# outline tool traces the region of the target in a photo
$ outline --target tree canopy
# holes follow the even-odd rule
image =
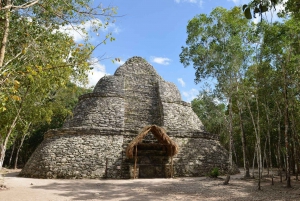
[[[210,132],[214,132],[220,135],[223,142],[229,150],[229,160],[234,160],[238,163],[244,164],[245,172],[249,175],[249,160],[259,168],[258,185],[259,190],[262,171],[266,165],[269,174],[273,175],[274,163],[280,173],[285,169],[287,186],[291,186],[290,174],[295,173],[298,179],[300,142],[299,138],[299,130],[297,122],[300,118],[299,107],[299,73],[300,55],[299,49],[300,45],[299,30],[300,25],[296,13],[291,12],[284,21],[271,23],[263,20],[257,24],[252,23],[243,16],[245,9],[255,9],[263,4],[268,7],[277,5],[280,1],[252,1],[241,9],[236,7],[230,10],[219,8],[214,9],[209,15],[201,14],[190,20],[187,26],[187,35],[186,46],[181,49],[180,60],[185,67],[192,65],[195,70],[195,82],[199,82],[208,77],[215,79],[217,83],[213,91],[200,93],[198,98],[192,101],[192,106],[194,110],[203,121],[205,126]],[[289,6],[296,1],[288,1],[285,9],[293,9]],[[267,10],[261,6],[260,9]],[[221,110],[224,106],[225,111]],[[220,127],[225,129],[216,129]]]
[[[91,68],[93,51],[101,44],[114,40],[110,32],[100,32],[101,29],[105,29],[113,22],[116,11],[116,7],[104,6],[102,4],[96,5],[93,1],[87,0],[57,0],[35,0],[29,1],[19,0],[15,1],[7,0],[0,0],[0,122],[0,168],[2,167],[7,146],[14,144],[15,140],[20,138],[24,141],[25,136],[40,124],[41,125],[52,122],[53,116],[59,113],[64,117],[72,109],[68,106],[63,107],[57,105],[56,94],[63,88],[67,88],[70,82],[77,83],[86,84],[87,80],[87,73]],[[91,44],[91,31],[100,37],[100,42],[97,44]],[[69,33],[73,31],[83,36],[81,41],[76,41]],[[87,25],[91,28],[88,30],[84,29]]]

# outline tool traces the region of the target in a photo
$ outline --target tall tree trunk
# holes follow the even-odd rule
[[[286,155],[283,151],[282,153],[283,157],[282,155],[283,159],[283,164],[285,168],[286,169],[284,170],[288,170],[287,169],[286,156]],[[285,171],[285,182],[287,179],[287,172],[288,171]]]
[[[12,150],[9,161],[8,166],[11,167],[11,163],[14,152],[15,148],[16,141],[14,139],[14,141],[13,145]]]
[[[246,141],[246,137],[245,135],[243,123],[242,116],[242,110],[240,105],[238,102],[239,112],[239,120],[241,133],[242,149],[243,155],[244,171],[245,171],[244,178],[250,178],[249,163],[247,151],[246,145],[247,145]]]
[[[267,138],[265,141],[264,148],[262,165],[262,174],[263,174],[265,166],[264,165],[264,161],[266,163],[267,169],[267,175],[269,175],[269,172],[268,159],[266,152],[267,146]]]
[[[255,168],[255,162],[257,151],[257,146],[255,143],[255,149],[253,158],[252,167],[252,177],[255,178],[254,172],[255,174],[254,166]]]
[[[258,144],[257,142],[258,147],[259,155],[258,153],[259,159],[259,164],[258,164],[260,168],[261,171],[262,167],[262,159],[261,144],[260,129],[260,115],[258,102],[258,98],[256,97],[257,117],[257,136]],[[259,173],[260,178],[262,178],[262,174],[260,170]],[[260,185],[259,188],[260,190]]]
[[[232,143],[232,147],[235,159],[235,164],[238,164],[238,160],[236,159],[238,159],[235,147],[234,142],[233,140]]]
[[[233,149],[233,141],[232,136],[233,128],[232,121],[233,123],[232,110],[232,101],[230,97],[229,100],[229,168],[230,174],[233,170],[233,159],[232,155]]]
[[[4,26],[3,37],[1,42],[0,51],[0,69],[2,68],[4,61],[5,54],[6,50],[6,46],[8,39],[9,30],[10,22],[10,17],[11,11],[10,13],[10,8],[6,8],[8,9],[5,9],[5,13]],[[12,5],[11,0],[6,0],[6,2],[5,6],[10,6]],[[1,168],[2,166],[2,164],[0,164]]]
[[[258,182],[258,190],[261,190],[261,186],[262,172],[261,173],[262,165],[262,158],[260,140],[260,136],[257,141],[257,153],[258,169],[258,177],[259,175]]]
[[[257,116],[256,122],[255,120],[249,103],[248,99],[246,99],[247,105],[252,121],[252,122],[254,129],[256,137],[257,157],[258,171],[259,178],[258,185],[258,189],[261,190],[260,182],[261,178],[261,172],[262,162],[261,149],[260,132],[260,128],[259,123],[260,117],[258,105],[258,100],[256,96],[255,100],[256,104]]]
[[[278,125],[279,128],[278,133],[279,138],[278,136],[278,145],[277,149],[278,159],[278,167],[280,179],[281,184],[282,182],[282,166],[281,153],[280,149],[281,145],[281,137],[280,126],[280,122]]]
[[[296,174],[296,180],[299,181],[299,151],[297,151],[297,158],[296,165],[297,169]],[[299,142],[299,141],[298,140],[298,142]]]
[[[15,158],[14,169],[17,169],[18,161],[18,159],[19,153],[23,145],[24,140],[27,135],[27,133],[25,133],[22,137],[18,148],[16,154]]]
[[[18,148],[16,154],[15,158],[14,169],[17,169],[18,159],[19,153],[23,145],[24,141],[26,137],[29,133],[28,134],[29,127],[30,129],[31,122],[29,123],[24,123],[24,127],[25,126],[22,132],[22,137]]]
[[[292,124],[293,140],[294,156],[295,165],[294,163],[295,169],[295,174],[297,182],[299,180],[298,177],[298,164],[299,158],[298,151],[297,147],[299,148],[299,146],[297,146],[299,144],[299,141],[296,129],[295,119],[293,113],[291,116],[292,122],[291,120]],[[293,111],[294,113],[294,110]]]
[[[23,107],[23,102],[27,95],[30,87],[28,87],[25,92],[24,96],[22,97],[21,102],[19,105],[19,108],[17,109],[17,113],[6,135],[5,134],[4,142],[2,138],[1,140],[1,134],[0,137],[0,146],[1,150],[0,157],[0,170],[2,169],[5,156],[7,144],[12,132],[14,129],[16,125],[17,121],[18,120]]]
[[[272,177],[273,179],[273,173],[272,160],[271,147],[271,143],[270,128],[271,126],[269,114],[269,110],[265,104],[266,117],[267,119],[267,132],[268,148],[268,156],[269,166],[271,171]],[[268,170],[268,176],[269,174],[269,168]]]
[[[260,161],[261,163],[261,158],[259,157],[257,157],[258,172],[258,190],[261,190],[261,166]],[[260,148],[258,146],[259,143],[257,143],[257,156],[261,155],[260,151],[259,153]]]
[[[284,97],[284,131],[285,143],[286,161],[286,169],[287,183],[287,187],[291,187],[290,169],[290,165],[289,150],[289,137],[288,133],[289,125],[288,106],[289,107],[288,103],[287,80],[286,75],[285,68],[283,65],[283,71],[284,85],[283,89]]]
[[[281,151],[281,125],[280,121],[281,123],[281,118],[282,116],[281,111],[279,105],[280,104],[276,102],[277,107],[279,116],[278,117],[278,125],[277,123],[278,137],[277,151],[278,159],[278,165],[277,163],[280,179],[281,184],[282,182],[282,168]]]
[[[1,142],[0,148],[1,146],[0,162],[0,170],[2,169],[5,156],[7,144],[11,134],[16,125],[17,121],[19,117],[20,111],[21,113],[21,109],[20,107],[9,129],[5,137],[4,141],[1,140],[2,144]]]

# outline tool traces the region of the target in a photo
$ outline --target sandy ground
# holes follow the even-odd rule
[[[40,179],[22,178],[17,176],[20,170],[11,170],[3,169],[0,174],[0,201],[58,201],[81,200],[103,200],[107,201],[128,200],[186,200],[206,200],[210,201],[215,200],[229,201],[236,200],[240,201],[243,200],[274,200],[278,201],[289,200],[300,200],[300,181],[292,180],[292,188],[286,188],[284,183],[279,183],[279,177],[275,177],[275,185],[272,187],[270,178],[264,178],[262,184],[262,191],[257,191],[257,181],[253,179],[251,180],[245,180],[241,179],[243,173],[232,176],[229,185],[222,185],[225,177],[221,176],[220,178],[215,179],[204,177],[167,179],[147,179],[125,180],[107,180],[103,179],[99,180],[71,180],[49,179]]]

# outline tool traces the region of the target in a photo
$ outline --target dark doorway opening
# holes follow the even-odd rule
[[[138,177],[141,178],[166,178],[170,177],[169,172],[169,168],[170,164],[169,157],[167,154],[167,150],[165,146],[157,143],[141,143],[137,145],[137,164],[139,167],[139,172]]]

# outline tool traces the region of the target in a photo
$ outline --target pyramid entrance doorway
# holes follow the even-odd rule
[[[144,127],[135,139],[130,142],[126,150],[126,154],[127,158],[131,160],[131,166],[130,170],[131,178],[168,178],[173,177],[173,156],[178,153],[178,147],[176,143],[167,135],[165,130],[161,127],[154,125]]]

